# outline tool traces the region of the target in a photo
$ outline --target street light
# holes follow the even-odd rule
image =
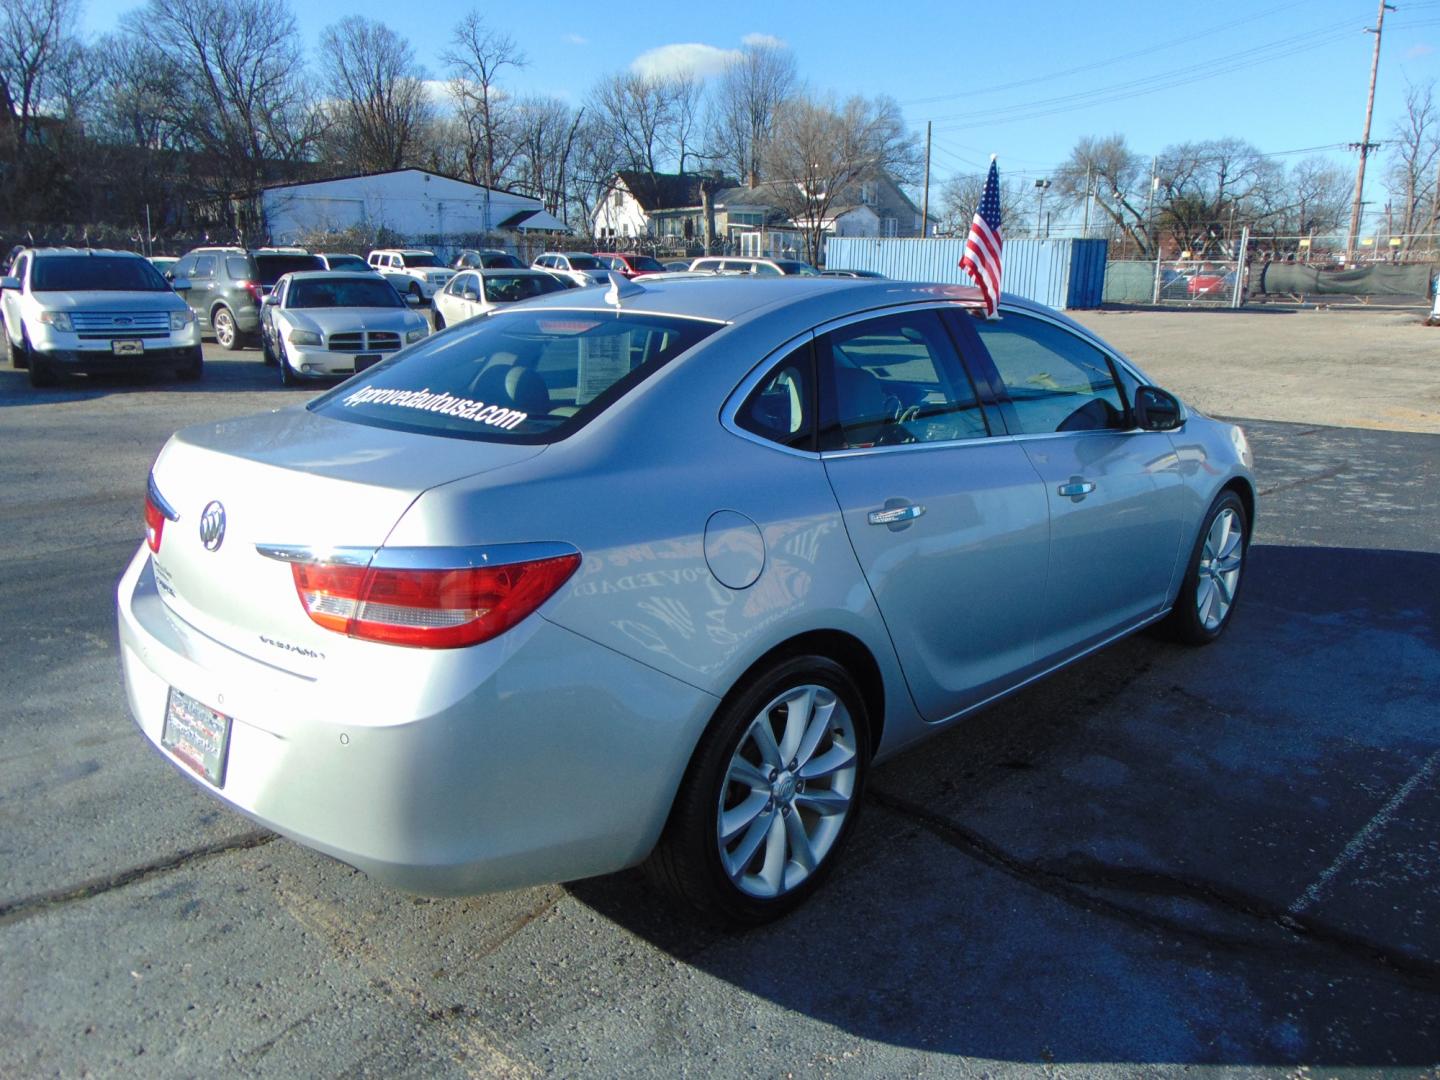
[[[1034,180],[1034,187],[1039,190],[1039,207],[1037,213],[1037,235],[1041,232],[1044,219],[1043,204],[1046,190],[1051,186],[1052,181],[1047,178]],[[1048,229],[1046,230],[1046,238],[1048,238]]]

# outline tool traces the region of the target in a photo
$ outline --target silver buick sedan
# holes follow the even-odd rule
[[[263,824],[406,890],[449,896],[585,877],[645,862],[660,885],[712,917],[743,924],[771,920],[807,898],[834,866],[853,827],[872,765],[1036,679],[1150,623],[1193,645],[1217,639],[1234,614],[1257,498],[1244,433],[1187,408],[1088,331],[1045,307],[1009,297],[987,322],[970,288],[847,279],[738,279],[695,276],[550,295],[464,323],[390,357],[304,406],[186,429],[169,440],[149,476],[145,540],[119,583],[118,612],[127,700],[144,735],[193,782]]]

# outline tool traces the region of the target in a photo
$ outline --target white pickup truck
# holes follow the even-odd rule
[[[368,265],[387,279],[399,292],[416,304],[426,302],[455,275],[455,271],[445,266],[432,251],[420,249],[381,249],[369,252]]]

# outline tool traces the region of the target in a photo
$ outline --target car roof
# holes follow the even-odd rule
[[[526,267],[470,267],[459,272],[463,274],[475,274],[483,276],[491,275],[502,276],[513,276],[522,275],[540,277],[555,277],[552,273],[542,268]]]
[[[85,255],[110,257],[121,256],[144,258],[136,252],[118,249],[65,247],[26,248],[26,250],[36,257],[67,256]]]
[[[319,270],[295,271],[282,276],[294,280],[336,280],[347,279],[373,282],[377,280],[377,276],[370,271],[346,270],[328,270]]]
[[[972,286],[814,277],[759,278],[680,274],[644,278],[628,283],[616,305],[607,301],[608,290],[596,289],[551,294],[527,301],[529,307],[541,306],[572,310],[605,311],[624,310],[731,323],[768,308],[810,302],[817,309],[816,322],[874,308],[945,299],[970,307],[982,304],[981,292]]]

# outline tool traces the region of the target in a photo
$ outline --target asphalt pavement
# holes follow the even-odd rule
[[[793,917],[753,933],[716,932],[665,906],[637,873],[463,900],[414,899],[258,828],[190,785],[141,738],[125,710],[117,669],[112,588],[140,539],[145,471],[167,434],[184,424],[301,402],[252,352],[226,355],[212,348],[202,384],[109,380],[32,392],[22,374],[0,369],[0,440],[8,464],[0,495],[0,1048],[0,1076],[679,1076],[1145,1075],[1218,1065],[1230,1075],[1329,1075],[1342,1068],[1435,1076],[1440,1043],[1440,435],[1323,423],[1247,420],[1263,500],[1239,609],[1226,637],[1208,649],[1183,649],[1144,635],[1122,642],[878,768],[847,859],[824,891]],[[1436,374],[1418,368],[1418,392],[1434,393]]]

